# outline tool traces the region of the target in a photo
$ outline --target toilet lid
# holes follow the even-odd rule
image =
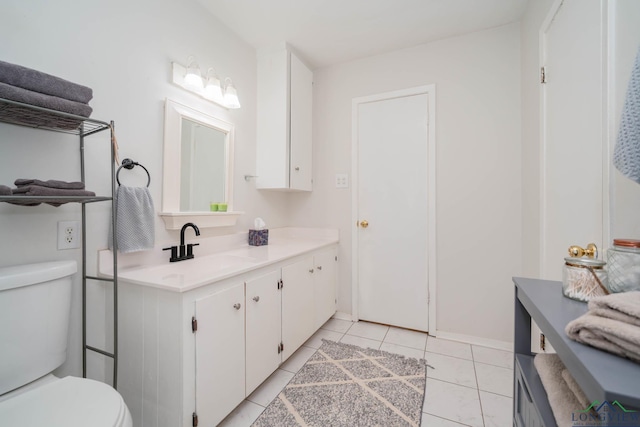
[[[130,416],[122,398],[115,390],[108,385],[97,381],[72,377],[67,377],[42,386],[0,403],[0,425],[4,426],[39,427],[78,427],[82,426],[103,427],[114,427],[126,425],[125,421]]]

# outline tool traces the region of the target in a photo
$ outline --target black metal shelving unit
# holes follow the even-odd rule
[[[115,216],[115,170],[114,121],[106,122],[0,98],[0,122],[47,131],[60,132],[79,136],[81,176],[81,181],[85,183],[85,138],[92,135],[108,130],[110,134],[111,150],[111,195],[86,197],[74,196],[49,196],[45,197],[29,196],[0,196],[0,202],[11,202],[19,204],[57,202],[61,201],[80,203],[82,211],[82,331],[83,359],[83,377],[87,376],[87,350],[98,353],[113,359],[113,387],[117,389],[118,355],[118,290],[117,267],[117,242]],[[86,226],[86,203],[111,201],[111,225],[113,244],[113,277],[107,278],[95,276],[87,274]],[[113,351],[109,352],[87,344],[87,280],[92,280],[113,283]]]

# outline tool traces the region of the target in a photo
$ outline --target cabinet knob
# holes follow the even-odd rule
[[[322,270],[322,266],[317,266],[317,268],[316,266],[317,270],[321,271]]]
[[[299,171],[300,169],[300,167],[295,167],[295,171]]]
[[[309,269],[310,274],[311,273],[315,272],[314,271],[313,267],[312,269]]]
[[[234,307],[237,311],[238,310],[241,308],[241,304],[239,303],[237,303],[233,305],[233,309]]]
[[[255,302],[259,302],[260,298],[259,296],[256,296],[252,298]]]

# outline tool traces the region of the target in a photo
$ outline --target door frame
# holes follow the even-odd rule
[[[436,137],[435,104],[436,88],[434,84],[381,93],[352,99],[352,162],[351,166],[352,174],[352,273],[351,277],[352,287],[352,321],[359,321],[359,273],[358,269],[359,261],[358,224],[359,218],[358,204],[359,184],[358,175],[359,171],[358,118],[358,107],[362,104],[397,98],[426,94],[428,103],[427,164],[427,187],[428,191],[427,226],[428,233],[427,240],[428,297],[428,330],[434,335],[437,330],[436,323],[436,281],[437,277],[436,270],[436,241]]]

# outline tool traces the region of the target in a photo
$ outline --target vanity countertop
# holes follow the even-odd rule
[[[195,250],[196,254],[195,258],[170,264],[168,251],[163,252],[162,248],[169,245],[158,246],[151,251],[128,254],[119,254],[118,259],[118,280],[177,292],[184,292],[273,264],[338,243],[339,239],[338,230],[328,229],[294,228],[269,229],[269,244],[264,246],[251,246],[247,244],[247,232],[226,236],[189,239],[189,243],[201,243]],[[101,250],[99,254],[99,272],[101,276],[112,277],[113,273],[112,253],[108,250]]]

